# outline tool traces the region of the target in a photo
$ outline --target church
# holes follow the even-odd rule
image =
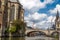
[[[55,23],[56,29],[56,31],[59,31],[60,29],[60,19],[59,12],[57,11]]]
[[[24,11],[23,7],[18,0],[0,0],[0,30],[3,34],[5,29],[5,28],[11,25],[14,20],[21,19],[19,20],[24,21]]]

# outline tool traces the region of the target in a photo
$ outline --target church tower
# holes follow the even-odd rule
[[[8,25],[12,24],[14,20],[20,19],[18,20],[24,21],[24,9],[21,7],[23,7],[18,0],[8,0]]]
[[[55,23],[56,27],[56,30],[60,30],[60,21],[59,12],[57,11]]]
[[[1,32],[0,33],[2,33],[2,35],[4,35],[4,33],[7,27],[10,27],[10,26],[13,23],[14,20],[20,19],[21,21],[24,21],[24,9],[22,8],[23,7],[18,0],[0,0],[0,30]],[[2,30],[2,31],[1,31]]]

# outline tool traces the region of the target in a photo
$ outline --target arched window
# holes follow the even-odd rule
[[[1,7],[1,0],[0,1],[0,9]]]
[[[10,21],[13,21],[14,19],[15,10],[15,6],[13,5],[12,4],[10,11]]]

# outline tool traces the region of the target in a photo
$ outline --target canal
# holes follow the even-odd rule
[[[59,40],[54,38],[48,37],[47,37],[39,36],[41,37],[37,36],[35,37],[13,37],[7,38],[9,37],[4,37],[0,38],[0,40]]]

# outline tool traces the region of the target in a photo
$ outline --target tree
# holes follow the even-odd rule
[[[14,22],[13,20],[13,25],[16,26],[16,30],[18,31],[19,30],[25,29],[26,23],[24,23],[24,22],[19,20],[15,20]]]
[[[18,20],[14,20],[11,27],[7,28],[6,29],[7,32],[12,32],[10,33],[19,32],[21,31],[23,33],[25,33],[26,22],[25,24],[23,21]]]
[[[14,22],[13,20],[13,24],[16,28],[16,32],[17,32],[21,33],[19,34],[23,36],[25,35],[25,31],[26,23],[24,23],[24,22],[19,20],[15,20]]]

